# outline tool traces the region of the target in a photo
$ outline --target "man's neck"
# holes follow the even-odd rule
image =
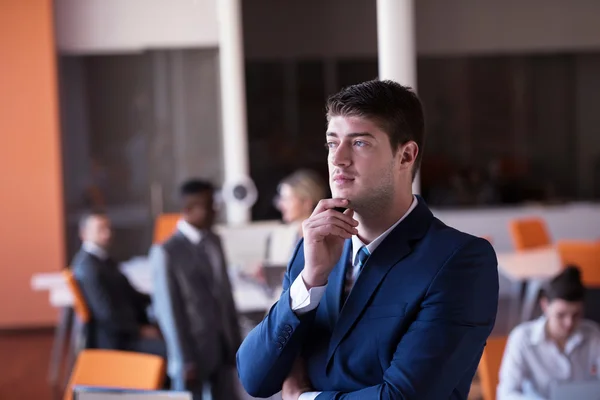
[[[372,213],[362,214],[357,213],[354,218],[359,222],[358,229],[359,233],[358,236],[364,244],[369,244],[387,230],[395,223],[407,213],[414,199],[412,192],[410,192],[400,198],[396,198],[393,203],[386,207],[376,210]]]
[[[108,249],[96,243],[89,241],[85,241],[82,245],[83,249],[87,252],[103,260],[104,260],[108,259],[109,255],[108,253]]]

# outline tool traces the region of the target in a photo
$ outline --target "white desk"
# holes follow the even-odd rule
[[[519,293],[519,300],[515,306],[514,313],[518,314],[520,310],[520,317],[515,317],[516,322],[523,322],[531,319],[539,296],[545,282],[560,273],[563,268],[562,260],[558,251],[555,247],[551,246],[545,248],[509,253],[501,253],[497,254],[499,268],[499,272],[515,283],[519,285],[519,292],[524,289],[523,299]]]
[[[500,271],[506,275],[509,279],[516,281],[548,279],[559,273],[563,269],[561,258],[558,251],[555,247],[551,246],[546,248],[510,253],[501,253],[497,254],[498,262]]]
[[[234,298],[238,312],[242,314],[246,313],[263,312],[267,311],[278,299],[279,292],[270,298],[258,285],[232,277],[232,282]],[[72,306],[73,302],[72,296],[64,281],[61,272],[54,273],[42,273],[33,275],[31,282],[32,289],[36,291],[49,291],[49,299],[52,306],[57,308],[68,307]],[[136,263],[127,263],[122,266],[122,271],[128,278],[133,286],[141,292],[149,294],[152,292],[152,278],[149,266],[140,259],[136,259]]]

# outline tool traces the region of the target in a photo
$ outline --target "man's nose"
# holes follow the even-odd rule
[[[350,165],[352,161],[351,152],[351,146],[348,144],[343,142],[331,153],[330,157],[331,163],[336,166],[346,166]]]

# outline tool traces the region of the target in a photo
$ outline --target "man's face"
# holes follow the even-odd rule
[[[209,229],[213,225],[215,214],[213,199],[213,193],[208,191],[196,194],[190,194],[183,197],[183,216],[186,221],[198,229]]]
[[[551,336],[557,339],[564,340],[568,339],[578,327],[583,315],[583,302],[572,302],[560,299],[556,299],[549,302],[544,298],[542,301],[542,308],[547,319],[547,329]]]
[[[111,241],[112,233],[110,220],[106,216],[98,215],[92,215],[87,220],[81,230],[80,234],[83,241],[91,242],[102,248],[107,249],[109,246]]]
[[[401,148],[396,153],[392,149],[388,135],[370,119],[354,116],[335,116],[330,118],[327,133],[328,162],[330,179],[330,186],[334,198],[341,198],[348,199],[352,208],[359,212],[367,210],[372,210],[390,203],[393,199],[398,183],[398,176],[404,168],[399,168]]]

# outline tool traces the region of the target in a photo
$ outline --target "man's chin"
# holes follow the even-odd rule
[[[350,190],[340,189],[334,189],[336,190],[332,190],[332,197],[335,198],[347,199],[351,202],[353,197],[354,197],[351,191]]]

